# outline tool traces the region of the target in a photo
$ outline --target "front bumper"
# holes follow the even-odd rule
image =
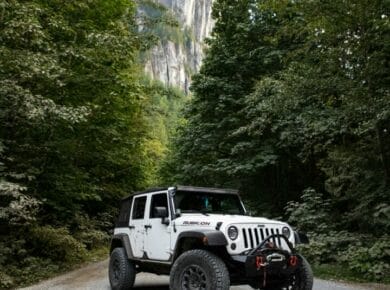
[[[301,257],[295,251],[293,247],[286,237],[282,235],[270,235],[259,245],[255,248],[238,255],[232,256],[235,265],[241,269],[241,274],[240,281],[251,281],[252,284],[257,283],[260,285],[276,285],[280,286],[287,285],[291,282],[291,279],[301,264]],[[290,250],[281,249],[271,242],[276,238],[285,240]]]

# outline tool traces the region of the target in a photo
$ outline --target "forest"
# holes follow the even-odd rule
[[[214,0],[213,7],[214,29],[206,44],[205,56],[200,71],[193,76],[190,95],[152,80],[144,73],[143,58],[161,37],[161,27],[177,27],[176,19],[155,1],[109,0],[71,1],[47,0],[0,0],[0,290],[26,285],[73,267],[98,255],[105,258],[120,199],[135,191],[155,186],[188,185],[238,188],[252,214],[286,220],[298,229],[308,233],[311,243],[302,248],[316,273],[390,283],[390,78],[389,69],[390,39],[389,2],[385,0]],[[155,11],[148,16],[136,11]]]

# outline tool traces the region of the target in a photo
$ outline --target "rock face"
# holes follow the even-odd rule
[[[152,78],[160,80],[165,84],[179,87],[186,93],[188,93],[191,75],[199,70],[203,56],[204,39],[210,35],[214,23],[211,17],[212,0],[158,0],[159,3],[170,9],[179,21],[181,37],[175,40],[161,39],[158,45],[152,49],[147,59],[145,67],[146,72],[152,76]]]

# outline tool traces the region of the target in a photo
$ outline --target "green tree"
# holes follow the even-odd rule
[[[390,226],[389,147],[390,106],[388,57],[389,53],[389,25],[388,4],[384,1],[266,1],[215,1],[214,14],[216,24],[205,61],[193,84],[194,96],[186,113],[187,122],[179,131],[171,168],[176,170],[176,180],[204,185],[239,186],[253,207],[263,215],[283,215],[288,202],[287,214],[296,225],[308,228],[314,238],[313,250],[309,256],[320,262],[332,262],[343,251],[362,254],[368,262],[354,254],[343,256],[342,262],[354,272],[371,279],[384,279],[389,270],[388,255],[382,253],[390,246],[386,241]],[[378,240],[376,244],[363,243],[362,240]],[[316,227],[311,223],[316,220],[321,223]],[[302,196],[303,200],[294,204]],[[329,254],[330,249],[336,256]]]
[[[125,1],[94,1],[89,3],[52,1],[35,1],[29,2],[5,1],[2,25],[1,67],[2,95],[2,137],[7,157],[5,163],[8,169],[16,174],[23,174],[30,194],[40,200],[45,199],[44,207],[50,212],[57,212],[66,220],[86,202],[119,196],[113,192],[107,193],[108,180],[120,184],[126,181],[129,189],[135,188],[142,177],[139,172],[140,162],[130,156],[140,150],[140,137],[143,133],[139,112],[141,89],[137,88],[137,79],[129,77],[137,72],[134,61],[140,42],[136,37],[134,18],[135,6]],[[127,177],[112,176],[114,172],[122,171],[127,168]]]
[[[213,16],[216,21],[212,36],[208,41],[207,54],[199,74],[195,75],[192,86],[194,95],[189,108],[185,114],[188,124],[182,128],[182,132],[179,136],[178,147],[174,150],[179,153],[178,158],[179,166],[178,177],[181,182],[188,182],[206,185],[238,184],[231,177],[235,174],[228,171],[231,149],[237,141],[234,132],[241,122],[244,96],[251,92],[257,79],[262,75],[277,70],[281,65],[281,52],[272,42],[271,36],[274,32],[278,20],[273,18],[272,13],[259,11],[256,5],[256,1],[215,1],[213,8]]]
[[[155,182],[157,164],[156,155],[160,156],[166,143],[163,136],[154,136],[151,132],[155,122],[159,122],[168,127],[168,111],[179,98],[173,91],[146,81],[139,58],[141,50],[151,46],[153,37],[138,33],[136,2],[123,0],[107,1],[103,0],[83,1],[48,1],[44,0],[24,1],[0,1],[0,197],[0,288],[14,286],[32,279],[42,278],[45,273],[68,266],[62,262],[68,263],[79,262],[85,255],[85,248],[104,243],[107,235],[102,232],[110,228],[120,198]],[[166,109],[155,119],[149,115],[157,112],[158,98],[166,99]],[[89,235],[82,234],[86,227]],[[40,248],[44,243],[48,249]],[[160,143],[153,147],[152,142]]]
[[[361,0],[353,3],[338,1],[216,1],[214,9],[216,24],[204,64],[193,85],[194,97],[186,114],[187,122],[179,135],[176,149],[177,155],[172,158],[177,165],[177,179],[181,182],[192,182],[209,185],[231,185],[241,187],[256,203],[256,208],[282,214],[286,201],[298,199],[303,189],[312,187],[331,196],[336,215],[345,222],[345,226],[353,230],[372,231],[378,227],[369,220],[377,220],[381,226],[388,211],[388,158],[387,147],[389,119],[388,67],[385,59],[388,54],[388,36],[389,22],[385,3],[381,1],[370,2]]]
[[[287,196],[282,197],[282,204],[291,199],[297,198],[301,190],[305,187],[311,186],[320,191],[326,191],[332,198],[334,205],[334,214],[344,221],[342,227],[360,231],[376,232],[378,228],[383,228],[385,218],[388,214],[389,192],[388,181],[387,154],[383,147],[384,141],[388,138],[389,112],[388,68],[384,59],[388,52],[386,36],[389,28],[384,5],[381,1],[373,2],[360,1],[353,4],[341,2],[320,2],[297,4],[296,9],[306,16],[300,29],[306,37],[301,46],[291,51],[288,55],[291,61],[285,70],[259,83],[256,92],[247,98],[245,110],[248,117],[247,123],[237,131],[252,136],[251,148],[255,149],[267,145],[279,156],[277,164],[284,163],[287,167],[283,175],[294,182],[282,183],[289,191]],[[266,156],[267,150],[256,150],[262,156]]]

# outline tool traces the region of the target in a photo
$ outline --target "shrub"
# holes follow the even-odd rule
[[[302,252],[307,258],[310,262],[315,264],[332,263],[340,263],[340,257],[351,245],[358,244],[361,238],[360,236],[344,231],[328,231],[330,232],[318,234],[313,232],[309,233],[310,240],[310,244],[306,245],[301,245],[300,248]]]
[[[31,230],[30,236],[32,245],[35,250],[37,255],[43,257],[49,258],[54,261],[65,262],[71,264],[83,261],[85,259],[87,252],[84,245],[73,237],[69,233],[68,229],[64,228],[54,228],[50,226],[45,226],[41,227],[36,227]]]
[[[57,273],[61,269],[65,269],[57,264],[53,263],[51,259],[46,258],[36,257],[29,256],[23,260],[12,264],[8,266],[7,271],[9,275],[12,275],[13,280],[16,285],[25,285],[37,282],[43,279],[50,277],[53,273]]]
[[[289,217],[288,219],[290,223],[297,226],[302,230],[307,231],[324,232],[329,230],[333,228],[329,218],[331,216],[329,212],[330,210],[330,200],[324,200],[322,194],[315,191],[314,189],[309,188],[304,190],[301,198],[302,202],[289,201],[285,209]]]
[[[310,263],[317,265],[326,264],[340,265],[347,268],[357,277],[375,281],[383,281],[390,277],[390,240],[388,234],[378,238],[371,234],[364,234],[356,232],[350,232],[337,229],[343,227],[335,220],[331,220],[330,202],[322,199],[322,195],[311,189],[304,191],[301,202],[291,202],[287,205],[286,210],[289,215],[289,222],[295,225],[302,230],[307,230],[310,241],[310,245],[300,245],[300,250]]]
[[[376,241],[371,244],[361,245],[363,244],[354,245],[350,245],[345,253],[342,257],[342,261],[348,265],[350,269],[368,279],[380,281],[387,277],[390,277],[390,241],[389,236],[386,236],[379,240],[371,239],[369,241]]]
[[[98,230],[95,230],[91,229],[87,231],[83,231],[75,234],[75,237],[86,246],[87,249],[90,250],[98,248],[100,246],[108,245],[109,237],[110,236],[106,233]]]
[[[92,218],[86,214],[76,214],[72,222],[71,228],[74,233],[74,237],[85,245],[88,250],[96,249],[100,246],[108,245],[107,244],[109,240],[109,236],[105,229],[112,227],[112,224],[107,222],[111,217],[107,214],[101,214],[96,217]]]
[[[10,276],[5,273],[1,271],[0,272],[0,289],[4,289],[11,288],[13,285],[14,287],[14,280]]]

